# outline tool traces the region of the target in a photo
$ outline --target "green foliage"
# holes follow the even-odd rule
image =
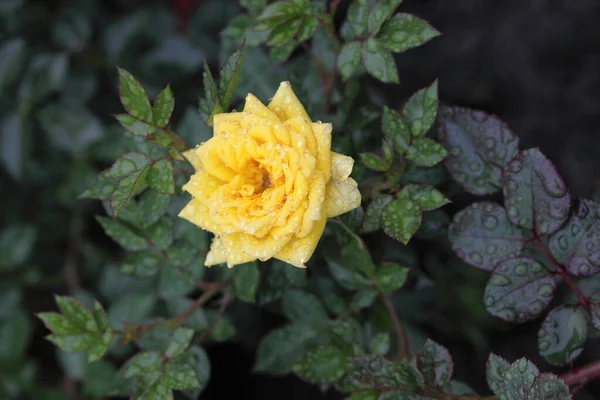
[[[396,11],[402,0],[352,0],[345,2],[318,0],[241,0],[230,7],[217,0],[198,1],[186,17],[169,2],[112,1],[109,8],[101,0],[49,4],[37,1],[8,0],[0,2],[0,187],[6,198],[0,235],[0,399],[130,398],[135,399],[201,398],[211,378],[211,357],[223,357],[218,343],[236,342],[255,355],[252,373],[277,376],[295,374],[306,384],[356,400],[429,399],[502,399],[568,399],[577,389],[594,399],[594,388],[580,387],[595,376],[589,367],[569,373],[600,327],[600,208],[598,197],[573,199],[566,181],[539,148],[520,150],[518,137],[499,118],[480,111],[440,103],[437,80],[430,76],[413,95],[389,85],[416,78],[399,76],[395,55],[427,43],[441,34],[420,17]],[[281,82],[289,80],[311,120],[333,123],[332,150],[354,158],[352,173],[363,198],[360,207],[330,220],[305,270],[276,259],[205,268],[210,239],[207,232],[177,216],[191,197],[180,189],[196,171],[182,154],[211,138],[214,115],[242,109],[245,96],[250,92],[267,104]],[[474,379],[496,337],[514,334],[509,324],[533,321],[518,332],[538,337],[510,350],[511,362],[491,353],[485,368],[489,389],[479,395],[469,387],[484,387]],[[561,370],[557,377],[516,354],[525,348]],[[477,202],[460,188],[472,195],[495,195]]]

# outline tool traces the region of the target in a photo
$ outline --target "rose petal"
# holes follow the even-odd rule
[[[230,235],[221,235],[220,240],[224,246],[228,267],[230,268],[236,265],[245,263],[256,260],[258,258],[246,253],[242,249],[241,243],[238,236],[235,234]]]
[[[223,149],[229,148],[225,140],[220,140],[216,138],[212,138],[203,145],[199,147],[198,151],[202,164],[208,173],[221,180],[229,182],[237,175],[236,172],[227,166],[222,158],[223,153]]]
[[[268,106],[270,110],[274,111],[281,120],[284,121],[297,116],[301,116],[309,121],[310,119],[302,105],[293,91],[289,82],[286,81],[281,83],[277,91]]]
[[[213,128],[214,136],[224,135],[231,132],[235,132],[237,128],[240,128],[240,121],[244,114],[241,112],[234,112],[230,113],[223,113],[214,115],[213,120]]]
[[[204,265],[208,267],[219,264],[227,262],[227,257],[225,249],[219,237],[214,237],[212,241],[210,249],[206,256],[205,263]]]
[[[198,150],[200,146],[198,146],[194,148],[186,151],[182,153],[184,157],[188,160],[195,170],[199,170],[202,168],[202,164]]]
[[[314,134],[312,130],[312,123],[300,116],[296,116],[287,120],[284,125],[287,129],[299,135],[303,138],[301,147],[296,141],[291,145],[294,147],[298,147],[298,150],[301,154],[306,147],[312,155],[316,156],[317,150],[317,143]]]
[[[301,227],[297,235],[297,237],[301,238],[309,234],[311,231],[315,222],[321,219],[321,212],[326,191],[326,185],[321,173],[312,182],[308,198],[308,207],[303,218]]]
[[[307,235],[301,238],[293,239],[279,252],[274,257],[295,266],[299,268],[305,268],[305,264],[311,257],[321,237],[325,227],[326,221],[326,216],[323,208],[320,220],[315,223],[311,232]]]
[[[283,248],[289,241],[292,236],[291,234],[281,237],[274,238],[270,235],[267,235],[259,239],[252,235],[239,233],[234,235],[228,235],[232,241],[239,243],[240,247],[243,252],[261,260],[264,261],[271,258]]]
[[[343,180],[334,179],[330,180],[327,186],[325,201],[325,206],[328,217],[334,217],[347,212],[361,205],[361,195],[358,189],[357,184],[352,178],[348,178]]]
[[[343,180],[349,177],[352,171],[354,161],[351,157],[340,154],[335,152],[331,152],[331,176],[338,180]]]
[[[317,148],[317,167],[324,175],[325,182],[327,183],[330,179],[332,166],[331,159],[332,152],[331,152],[332,124],[328,123],[325,124],[321,123],[313,123],[312,127],[316,142]]]
[[[262,117],[270,121],[275,124],[280,122],[280,121],[276,114],[268,108],[257,98],[253,94],[248,94],[246,98],[245,105],[243,111],[247,113],[251,113]]]
[[[224,224],[216,224],[211,217],[208,207],[198,200],[193,198],[180,212],[178,216],[205,230],[218,234],[223,233],[229,233],[235,230],[233,226]]]
[[[224,181],[220,180],[209,174],[205,170],[201,169],[191,176],[189,181],[182,186],[182,190],[186,191],[192,195],[193,197],[203,201],[207,199],[210,195],[225,183]]]

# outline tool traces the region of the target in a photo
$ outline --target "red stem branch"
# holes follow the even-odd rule
[[[390,297],[386,295],[381,295],[382,299],[385,305],[389,315],[392,321],[396,335],[397,342],[398,346],[398,350],[396,354],[391,358],[394,360],[399,360],[407,356],[409,351],[408,348],[408,342],[406,334],[397,314]]]
[[[569,386],[577,384],[585,383],[600,376],[600,360],[597,360],[589,364],[571,370],[560,376],[561,379]]]

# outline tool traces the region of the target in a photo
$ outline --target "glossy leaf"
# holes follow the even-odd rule
[[[503,190],[505,207],[509,218],[513,223],[525,228],[534,230],[540,234],[550,234],[558,230],[567,219],[571,203],[571,196],[566,184],[552,164],[537,148],[526,150],[521,152],[507,164],[504,170],[504,177]]]
[[[160,193],[169,194],[174,194],[175,190],[174,171],[173,164],[171,160],[165,158],[155,161],[150,167],[147,179],[150,187]]]
[[[143,226],[149,226],[157,222],[166,211],[170,202],[170,196],[158,192],[153,190],[147,190],[139,197],[138,204],[138,208],[141,222]]]
[[[551,364],[560,366],[572,363],[581,353],[587,337],[588,331],[586,311],[582,308],[563,305],[554,309],[549,313],[540,327],[538,334],[538,347],[540,354]]]
[[[245,42],[240,49],[235,52],[227,59],[220,72],[219,89],[220,104],[224,111],[226,111],[232,99],[240,78],[240,76],[244,62],[245,46]]]
[[[191,366],[187,365],[168,363],[165,368],[164,376],[161,379],[164,385],[170,389],[182,390],[191,389],[199,386],[200,384],[194,370]]]
[[[28,148],[27,144],[30,139],[32,131],[32,123],[25,117],[16,112],[5,116],[0,122],[0,158],[6,169],[15,180],[21,179],[25,167],[28,160]]]
[[[379,171],[388,171],[391,167],[391,163],[386,161],[386,160],[373,153],[360,153],[359,155],[364,165],[368,168],[372,170]]]
[[[38,231],[34,226],[26,224],[12,224],[4,227],[0,233],[0,270],[16,267],[26,262],[32,253],[38,236]]]
[[[119,114],[114,116],[123,128],[137,136],[145,137],[155,132],[157,127],[149,123],[140,120],[128,114]]]
[[[493,315],[510,322],[522,323],[535,318],[545,309],[552,299],[556,288],[556,280],[540,262],[530,258],[523,257],[510,259],[500,263],[491,276],[486,287],[484,295],[484,303],[488,311]]]
[[[213,115],[225,111],[223,106],[222,106],[218,88],[213,77],[207,62],[205,59],[204,63],[203,80],[203,84],[205,92],[205,98],[200,99],[199,108],[208,126],[212,126]]]
[[[371,307],[377,298],[378,292],[372,289],[361,290],[354,293],[350,302],[350,309],[356,311],[370,307]]]
[[[367,207],[365,213],[363,221],[361,228],[361,233],[371,233],[376,231],[380,229],[381,225],[381,216],[383,209],[393,198],[393,196],[385,194],[377,197],[370,202]]]
[[[126,378],[145,375],[149,373],[157,371],[161,368],[162,364],[162,358],[159,352],[144,352],[143,353],[139,353],[130,359],[124,369],[124,375]]]
[[[343,376],[346,370],[347,356],[338,348],[331,346],[320,346],[303,356],[303,358],[295,364],[293,370],[297,374],[303,379],[314,384],[322,384],[334,382]]]
[[[362,36],[366,32],[367,28],[369,13],[369,4],[368,0],[353,0],[350,5],[348,9],[347,16],[347,20],[355,36]]]
[[[377,39],[370,38],[363,42],[361,51],[363,63],[368,73],[377,79],[385,83],[399,83],[399,80],[394,59],[390,52],[385,49],[384,48]]]
[[[385,206],[381,216],[383,230],[390,236],[406,245],[414,235],[420,226],[422,218],[422,211],[412,199],[401,198],[392,201]]]
[[[373,336],[369,342],[369,353],[372,354],[383,355],[387,354],[390,348],[390,334],[386,332],[379,332]]]
[[[233,279],[233,287],[235,295],[238,299],[250,303],[255,303],[256,294],[260,280],[260,272],[256,262],[251,262],[236,266],[236,273]]]
[[[424,377],[426,383],[438,387],[443,387],[452,379],[454,365],[450,354],[447,349],[429,339],[428,339],[417,355],[416,359],[417,367]]]
[[[273,330],[265,335],[262,339],[258,347],[256,359],[254,367],[254,371],[280,375],[288,373],[304,353],[307,346],[318,335],[318,331],[306,325],[286,325],[280,328]]]
[[[377,37],[388,50],[395,52],[403,52],[411,48],[420,46],[441,34],[425,21],[413,15],[403,13],[399,13],[395,15],[383,25]]]
[[[19,75],[22,71],[23,62],[25,61],[26,51],[26,41],[22,38],[16,38],[4,41],[0,47],[0,92],[3,92],[3,89],[12,83]]]
[[[519,398],[529,391],[539,373],[538,368],[531,362],[525,358],[521,358],[512,363],[508,370],[504,373],[505,385],[505,390],[507,390],[501,394],[512,396],[514,398]]]
[[[315,295],[299,289],[288,289],[284,295],[282,305],[284,314],[290,321],[314,326],[318,326],[328,321],[328,314],[319,300]]]
[[[194,334],[194,330],[185,328],[179,328],[174,331],[169,343],[165,351],[165,355],[170,358],[174,358],[182,354],[190,344],[191,341]]]
[[[354,233],[351,229],[339,220],[331,220],[328,225],[334,230],[335,236],[340,249],[339,257],[346,267],[354,271],[357,271],[368,277],[373,276],[375,269],[375,265],[366,245],[359,236]]]
[[[305,41],[312,37],[315,33],[317,29],[319,24],[319,20],[314,16],[305,16],[302,20],[299,31],[296,36],[296,40],[300,43]]]
[[[395,10],[402,2],[402,0],[377,0],[374,6],[371,10],[368,17],[368,33],[372,35],[377,34],[384,22],[390,18],[393,14]]]
[[[380,356],[368,355],[355,358],[351,360],[349,365],[350,369],[349,373],[352,379],[372,388],[384,387],[389,390],[393,388],[415,390],[424,388],[424,379],[420,372],[412,364],[406,363],[393,363]]]
[[[502,358],[493,353],[491,353],[487,361],[486,366],[486,378],[488,385],[493,392],[498,395],[504,393],[505,387],[505,383],[504,374],[510,369],[510,364],[506,360]]]
[[[80,331],[94,332],[98,331],[98,325],[91,311],[77,299],[65,296],[55,296],[55,300],[60,310],[65,317],[71,321],[73,325],[79,327]]]
[[[572,214],[567,222],[556,232],[551,236],[548,243],[548,247],[555,259],[566,266],[571,274],[576,275],[589,275],[600,272],[600,204],[591,200],[585,199],[579,200],[577,210]]]
[[[393,146],[396,152],[401,155],[405,153],[409,149],[411,141],[411,135],[410,130],[400,115],[386,106],[384,106],[381,125],[384,133],[386,137]]]
[[[137,251],[145,249],[149,247],[148,241],[143,237],[134,231],[128,226],[117,220],[101,216],[97,216],[96,218],[104,230],[106,234],[116,241],[121,246],[130,251]]]
[[[391,262],[382,262],[378,268],[375,277],[375,281],[378,289],[384,293],[390,294],[404,285],[406,281],[409,271],[409,269],[399,264]]]
[[[596,291],[589,297],[590,303],[590,314],[592,323],[596,329],[600,330],[600,291]]]
[[[404,106],[402,110],[402,117],[410,129],[411,135],[416,138],[424,136],[429,130],[435,121],[438,109],[438,82],[436,80],[429,86],[420,90],[413,94]]]
[[[439,123],[438,140],[445,147],[449,154],[445,161],[445,164],[453,178],[471,193],[481,195],[494,193],[501,188],[503,167],[518,153],[519,140],[504,122],[483,112],[465,108],[455,107],[440,107],[439,114]]]
[[[132,74],[122,68],[118,68],[119,80],[119,92],[122,105],[129,114],[138,119],[145,122],[151,123],[153,122],[152,113],[152,109],[143,86],[134,78]]]
[[[527,398],[534,400],[554,400],[571,399],[569,388],[558,376],[548,373],[544,373],[537,376],[533,384],[528,393],[529,397]]]
[[[370,286],[369,280],[358,271],[354,270],[351,266],[346,266],[342,260],[336,260],[327,258],[327,262],[330,272],[337,282],[344,288],[350,290],[357,290],[367,288]]]
[[[398,194],[397,198],[405,198],[413,200],[419,207],[422,211],[430,211],[441,207],[451,202],[439,190],[432,186],[410,184],[405,186],[404,186]]]
[[[361,61],[361,46],[360,42],[356,41],[352,41],[344,44],[340,52],[337,57],[337,67],[344,81],[348,80],[357,70],[360,65]]]
[[[409,147],[406,154],[407,159],[414,162],[418,166],[431,167],[442,161],[448,154],[446,150],[438,143],[431,139],[427,138],[416,138]]]
[[[293,18],[284,23],[279,25],[272,30],[269,36],[269,39],[267,43],[268,46],[280,46],[285,44],[289,42],[296,34],[300,28],[303,22],[303,18]]]
[[[294,286],[299,287],[304,287],[307,285],[306,274],[306,270],[297,268],[278,260],[272,260],[268,266],[262,283],[260,289],[257,294],[259,299],[259,304],[266,304],[281,297],[283,295],[287,288]]]
[[[502,261],[519,256],[525,245],[527,238],[525,231],[509,222],[505,209],[493,202],[481,202],[473,204],[456,214],[448,230],[448,237],[457,256],[473,266],[485,270],[490,271]]]
[[[167,85],[159,94],[155,100],[153,107],[153,115],[154,123],[160,127],[166,127],[168,124],[175,105],[173,94],[169,85]]]
[[[47,96],[61,87],[67,74],[68,68],[68,58],[66,54],[38,54],[31,62],[23,78],[19,89],[18,96],[19,100],[30,106],[36,105],[44,100]]]

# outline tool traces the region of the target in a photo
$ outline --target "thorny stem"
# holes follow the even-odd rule
[[[579,384],[583,384],[588,382],[600,376],[600,360],[596,360],[588,364],[571,370],[560,376],[560,377],[568,386]]]
[[[406,333],[400,321],[392,303],[390,296],[386,295],[382,295],[381,297],[385,305],[389,315],[392,321],[396,335],[398,347],[398,351],[392,358],[392,360],[399,360],[409,356],[408,342],[407,338]]]
[[[561,277],[567,284],[578,298],[580,305],[584,307],[589,311],[591,306],[590,302],[581,291],[569,275],[567,269],[565,265],[558,262],[545,245],[540,241],[540,240],[536,233],[532,241],[532,242],[537,248],[556,268]]]

